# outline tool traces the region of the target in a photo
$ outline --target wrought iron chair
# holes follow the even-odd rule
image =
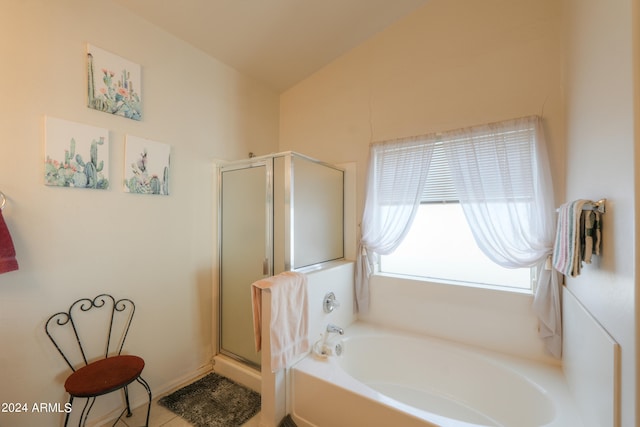
[[[135,381],[142,385],[148,394],[149,400],[145,426],[148,426],[152,397],[151,389],[148,384],[141,376],[145,363],[139,356],[121,354],[135,310],[135,304],[129,299],[116,300],[111,295],[101,294],[92,299],[87,298],[79,299],[72,304],[67,312],[60,312],[50,316],[45,325],[45,331],[62,357],[73,372],[65,381],[65,389],[69,394],[69,406],[73,405],[74,398],[87,398],[80,416],[79,425],[84,426],[95,401],[96,397],[123,389],[126,406],[114,424],[126,413],[128,418],[132,415],[129,400],[128,385]],[[70,412],[66,412],[65,426],[69,423]]]

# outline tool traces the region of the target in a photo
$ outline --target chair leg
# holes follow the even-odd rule
[[[67,427],[71,412],[69,409],[68,413],[67,411],[65,417],[64,427]],[[69,407],[72,408],[74,398],[71,394],[69,397]]]
[[[95,397],[89,397],[91,398],[87,398],[87,400],[82,411],[79,422],[79,426],[85,427],[87,419],[95,401]]]
[[[132,415],[131,409],[130,406],[128,391],[128,386],[124,386],[124,391],[126,406],[126,417],[131,417]]]
[[[149,400],[146,420],[145,427],[149,427],[149,422],[150,412],[152,401],[152,393],[150,387],[146,381],[141,377],[139,377],[135,380],[139,383],[145,388],[148,394]]]

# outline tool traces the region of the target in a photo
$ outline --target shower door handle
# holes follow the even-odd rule
[[[268,274],[269,276],[269,259],[267,258],[266,257],[263,261],[263,275],[267,276]]]

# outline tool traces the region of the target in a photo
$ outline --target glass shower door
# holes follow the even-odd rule
[[[271,275],[272,243],[272,193],[270,179],[272,175],[272,164],[268,162],[259,162],[239,168],[221,169],[220,178],[221,183],[220,256],[220,348],[222,353],[256,366],[260,366],[260,353],[255,351],[252,317],[251,292],[251,284],[255,281]]]

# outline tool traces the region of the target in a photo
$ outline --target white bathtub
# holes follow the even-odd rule
[[[291,373],[291,388],[290,411],[298,426],[337,427],[400,427],[427,426],[452,427],[485,426],[528,427],[583,427],[560,368],[472,348],[437,339],[385,329],[358,322],[348,328],[342,340],[343,354],[320,360],[310,355],[294,366]]]

